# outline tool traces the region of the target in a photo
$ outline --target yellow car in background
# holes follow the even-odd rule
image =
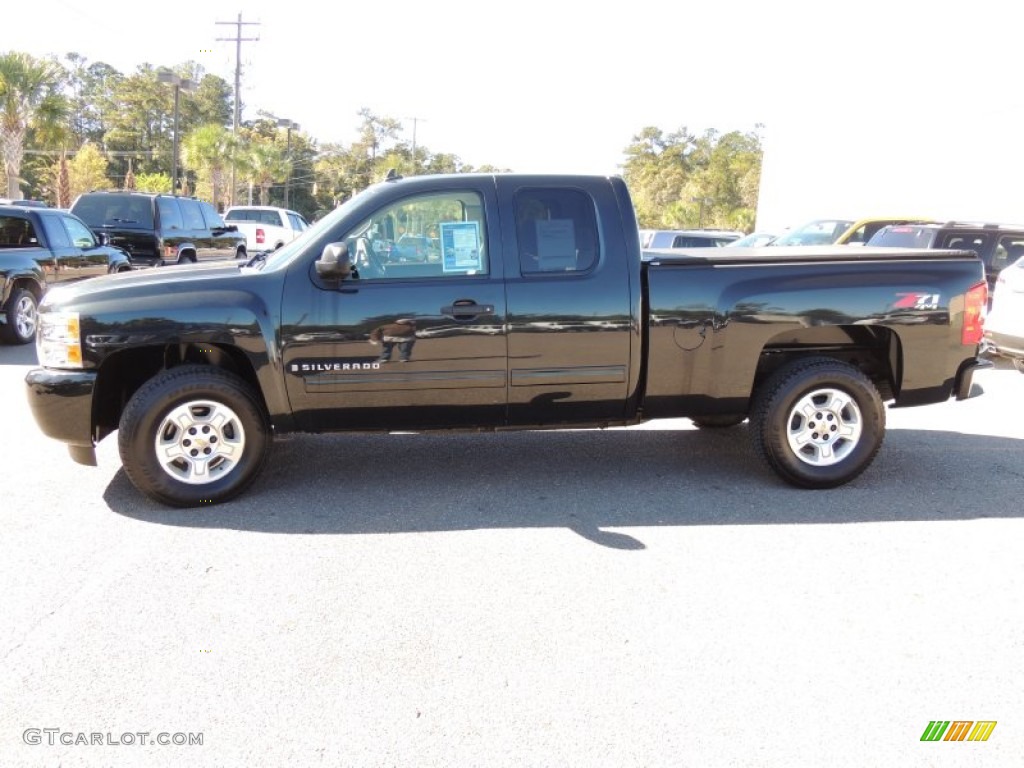
[[[881,227],[897,224],[939,223],[932,219],[916,217],[888,218],[866,218],[854,220],[815,219],[785,233],[771,242],[770,246],[793,246],[816,245],[864,245]]]

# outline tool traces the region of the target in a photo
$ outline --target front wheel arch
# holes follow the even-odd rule
[[[265,461],[271,445],[271,429],[269,419],[258,396],[243,379],[225,370],[205,365],[183,365],[165,371],[152,378],[136,391],[122,413],[119,425],[118,446],[125,472],[135,487],[151,498],[167,505],[181,507],[205,506],[229,500],[244,491],[256,478]]]

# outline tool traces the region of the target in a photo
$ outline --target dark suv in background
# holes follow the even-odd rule
[[[991,296],[998,276],[1003,268],[1013,263],[1024,254],[1024,227],[989,223],[949,222],[943,224],[912,224],[890,225],[879,230],[868,242],[869,246],[973,250],[983,262]]]
[[[244,258],[246,254],[246,237],[233,225],[227,225],[210,203],[189,197],[121,191],[98,191],[81,194],[72,205],[71,212],[84,221],[97,235],[105,234],[109,243],[127,251],[134,266],[152,266],[169,263],[190,263],[207,260]]]

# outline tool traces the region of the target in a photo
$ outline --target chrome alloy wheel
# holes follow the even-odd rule
[[[195,400],[179,405],[166,415],[157,431],[154,445],[157,459],[162,469],[171,477],[187,484],[202,485],[218,480],[230,473],[242,458],[245,448],[245,435],[241,420],[232,409],[219,402],[207,400]]]
[[[796,402],[790,412],[788,420],[787,438],[789,446],[800,461],[812,466],[831,466],[845,459],[857,445],[860,439],[863,427],[863,421],[860,409],[850,394],[841,390],[827,388],[812,391]]]
[[[13,322],[20,337],[24,339],[30,339],[36,331],[38,318],[37,317],[37,308],[34,298],[30,295],[26,293],[20,297],[13,309]]]

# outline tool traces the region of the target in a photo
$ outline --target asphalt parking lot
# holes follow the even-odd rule
[[[139,496],[121,471],[114,437],[100,444],[98,468],[75,466],[62,445],[42,437],[27,410],[21,379],[34,362],[33,348],[0,347],[0,393],[4,407],[0,639],[0,765],[284,766],[1020,766],[1024,750],[1024,415],[1024,376],[1005,366],[978,376],[987,394],[967,402],[888,412],[889,434],[875,465],[846,488],[815,492],[790,489],[754,459],[743,427],[708,434],[681,420],[616,430],[508,434],[296,436],[279,441],[265,473],[243,498],[208,510],[169,510]],[[932,720],[997,722],[987,742],[921,742],[923,731]]]

